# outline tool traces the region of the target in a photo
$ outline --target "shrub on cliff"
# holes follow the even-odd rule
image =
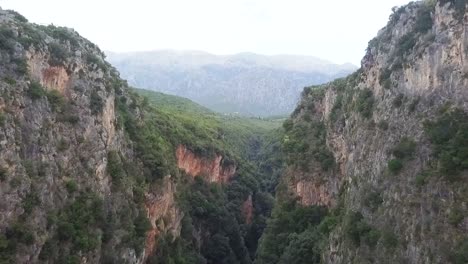
[[[11,52],[13,51],[15,43],[15,36],[12,30],[6,28],[0,27],[0,49],[7,50],[5,51]]]
[[[345,217],[344,224],[344,232],[349,240],[356,246],[360,245],[361,241],[366,240],[366,242],[371,242],[375,240],[376,234],[372,233],[372,228],[365,220],[363,216],[360,212],[351,212]]]
[[[93,115],[97,115],[97,114],[101,113],[104,106],[104,102],[100,95],[96,92],[98,91],[93,90],[90,96],[90,108]]]
[[[388,168],[391,173],[396,175],[397,174],[402,170],[403,166],[403,164],[401,160],[399,159],[393,159],[388,162]]]
[[[411,158],[415,151],[416,147],[416,143],[411,139],[407,137],[403,137],[400,142],[393,148],[392,153],[396,158],[400,159]]]
[[[451,253],[450,259],[456,264],[464,264],[468,263],[468,238],[466,238],[458,244],[453,250],[452,255]]]
[[[360,91],[356,100],[356,104],[355,107],[358,112],[365,118],[370,118],[372,115],[374,103],[374,99],[373,92],[369,89],[364,89]]]
[[[100,242],[100,237],[96,231],[96,229],[101,228],[105,225],[105,220],[102,200],[95,195],[90,193],[84,193],[79,196],[61,212],[58,218],[58,238],[62,241],[70,241],[77,252],[81,250],[87,252],[96,248]]]
[[[441,173],[449,180],[457,180],[461,171],[468,169],[468,115],[460,109],[455,109],[451,110],[448,110],[443,113],[433,121],[429,121],[425,122],[425,131],[432,143],[434,154],[439,161],[438,168]]]
[[[116,151],[109,151],[108,156],[107,171],[112,178],[113,184],[117,185],[118,187],[121,183],[122,179],[124,178],[125,174],[119,153]]]
[[[34,100],[38,99],[44,96],[45,94],[44,88],[42,86],[39,82],[35,81],[31,81],[28,92],[29,97]]]
[[[61,112],[66,103],[65,100],[64,96],[58,91],[57,90],[53,90],[51,91],[45,92],[45,94],[47,98],[50,105],[54,111]]]
[[[58,43],[50,43],[48,47],[49,51],[51,55],[49,60],[49,64],[53,66],[63,65],[64,63],[70,55],[65,47],[61,45]]]

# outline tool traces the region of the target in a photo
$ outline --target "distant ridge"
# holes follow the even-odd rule
[[[290,113],[296,104],[303,87],[327,82],[339,77],[344,77],[358,68],[350,63],[339,65],[313,56],[291,55],[277,55],[269,56],[246,52],[230,55],[215,55],[202,51],[156,50],[145,52],[133,52],[121,53],[107,52],[108,60],[118,68],[124,78],[128,79],[133,86],[185,97],[213,110],[224,113],[239,113],[244,115],[261,116],[280,115]]]

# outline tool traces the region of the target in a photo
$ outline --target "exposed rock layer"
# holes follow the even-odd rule
[[[227,183],[235,175],[236,171],[236,165],[232,164],[226,164],[223,156],[215,154],[213,158],[209,158],[198,155],[193,152],[193,151],[182,145],[180,145],[176,151],[176,155],[178,167],[183,170],[189,175],[193,177],[199,176],[203,178],[208,182],[223,183]]]

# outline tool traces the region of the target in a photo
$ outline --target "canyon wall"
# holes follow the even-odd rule
[[[177,164],[179,168],[189,175],[193,177],[199,176],[208,182],[213,183],[228,183],[232,178],[235,174],[237,168],[235,164],[230,163],[226,162],[224,157],[218,154],[215,154],[214,157],[206,157],[196,154],[185,146],[179,145],[176,151]]]
[[[286,125],[286,145],[290,164],[284,178],[289,190],[298,196],[303,205],[324,205],[333,210],[340,209],[342,219],[330,236],[323,258],[326,263],[462,263],[463,245],[467,244],[468,222],[468,206],[466,169],[460,160],[468,158],[459,152],[466,147],[466,137],[461,135],[468,110],[468,35],[466,5],[448,1],[419,1],[395,10],[388,25],[370,42],[360,70],[347,78],[338,80],[323,86],[305,88],[299,105]],[[350,228],[365,225],[367,230],[352,239]],[[372,231],[374,242],[366,243],[367,233]],[[305,135],[302,141],[299,135]]]

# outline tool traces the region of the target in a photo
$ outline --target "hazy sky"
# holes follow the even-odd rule
[[[103,50],[116,51],[138,51],[160,49],[179,49],[202,50],[217,54],[229,54],[247,51],[265,54],[293,54],[312,55],[339,63],[349,62],[359,64],[368,42],[387,21],[393,6],[405,4],[408,0],[245,0],[75,0],[0,0],[0,6],[4,9],[13,9],[21,13],[33,22],[71,27],[77,30],[81,35],[98,44]]]

